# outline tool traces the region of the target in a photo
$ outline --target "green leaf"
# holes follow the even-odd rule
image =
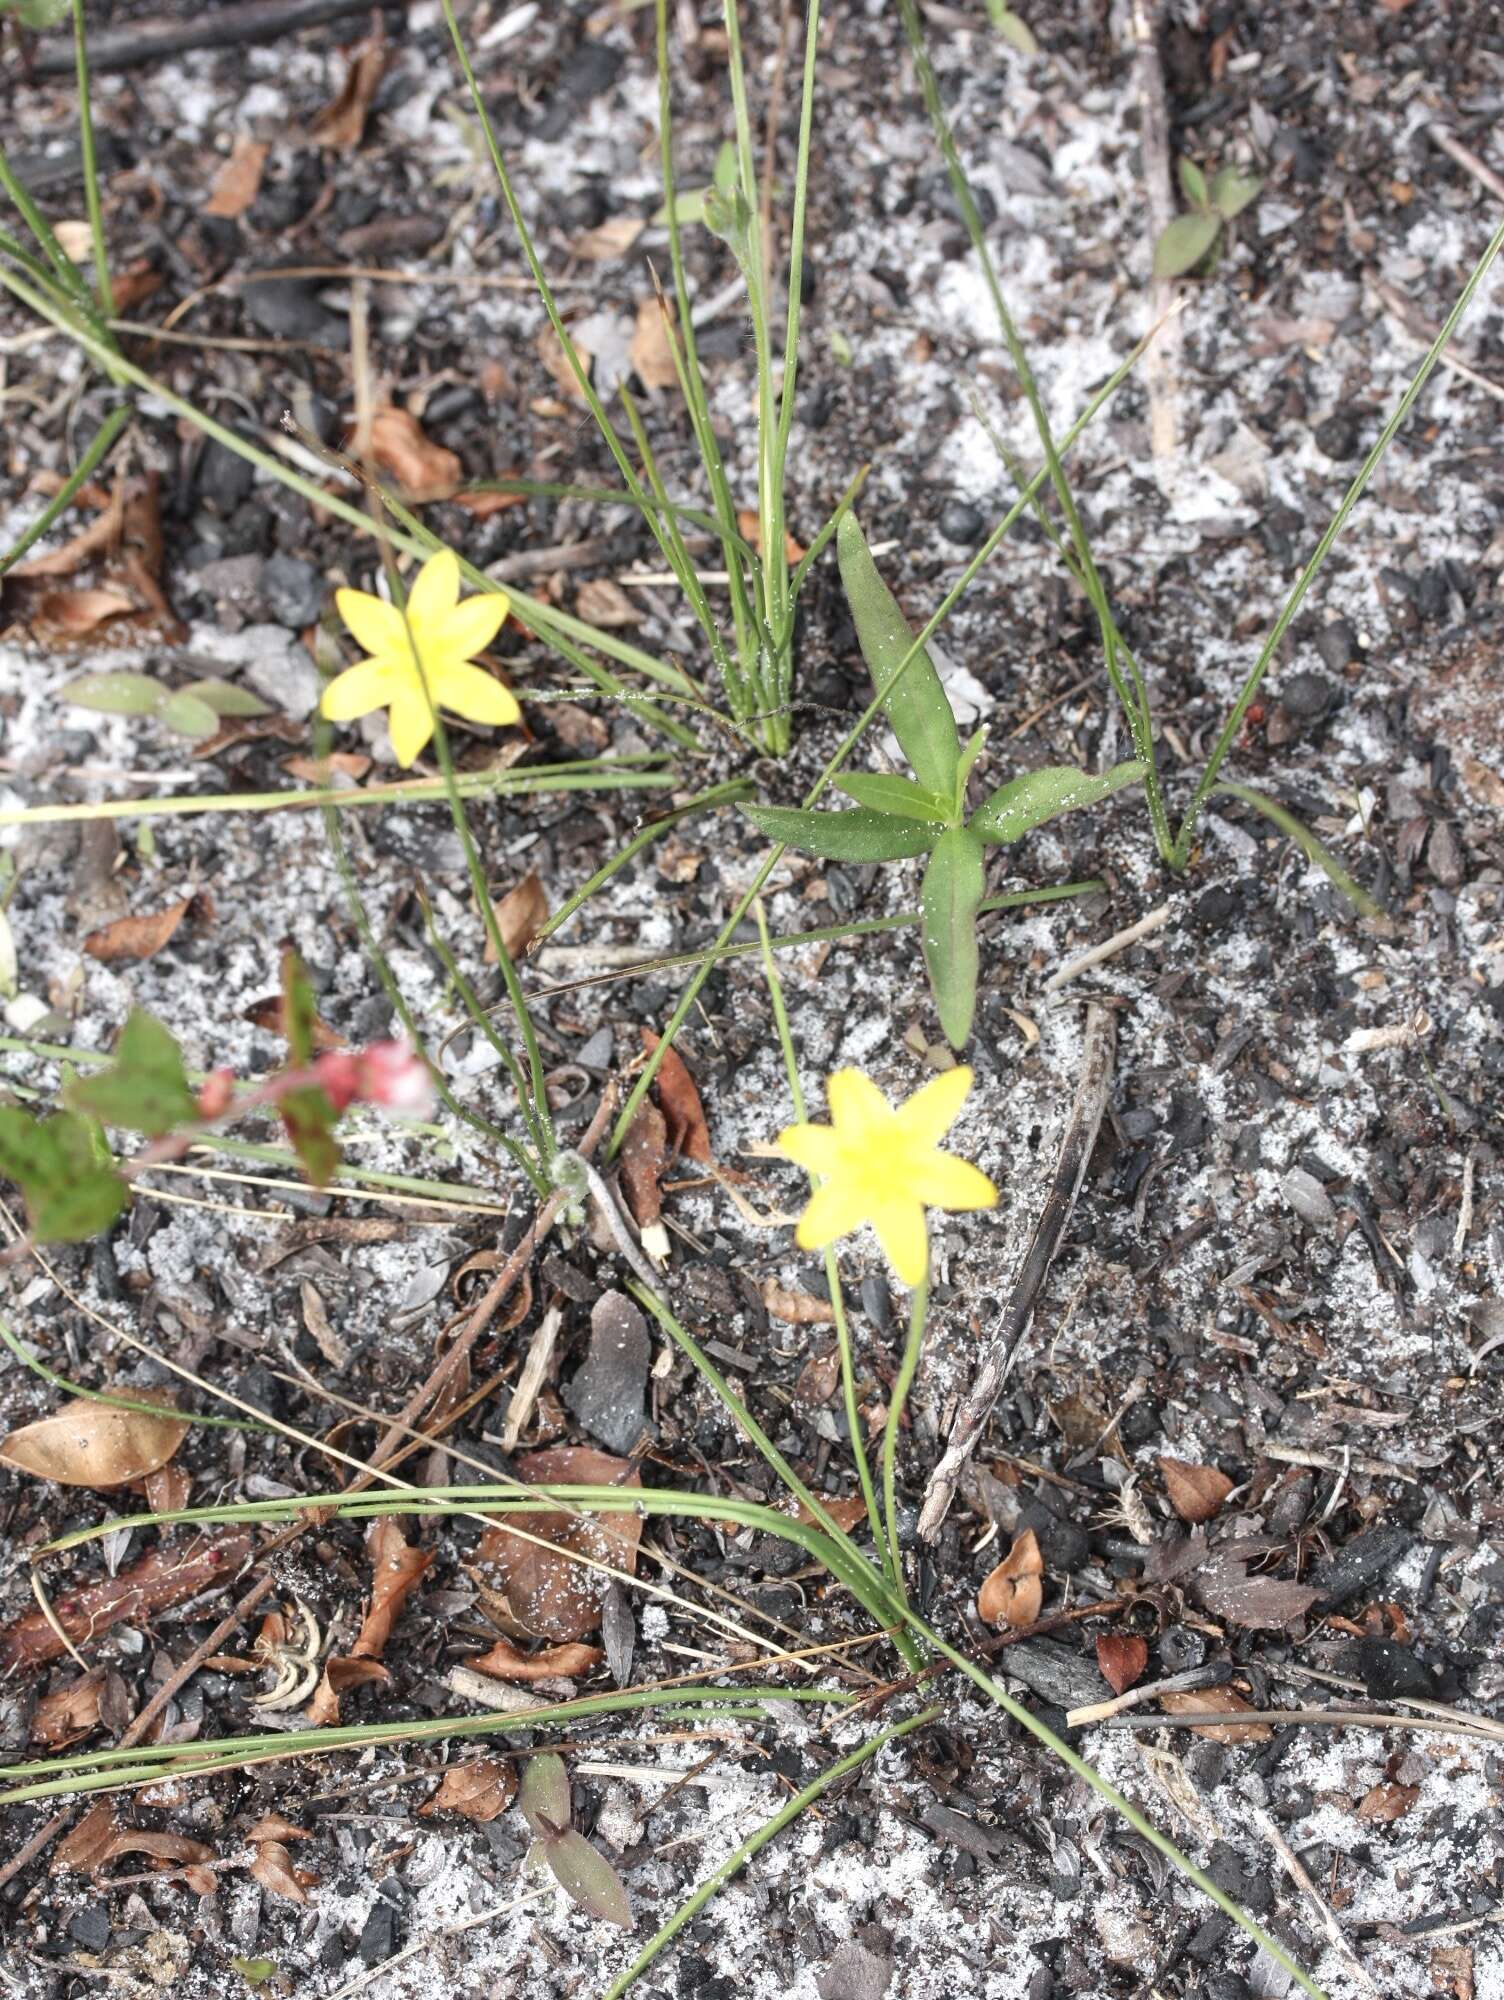
[[[835,778],[835,785],[859,805],[881,813],[944,825],[952,822],[952,809],[947,801],[928,792],[911,780],[897,775],[875,774],[849,774]]]
[[[1117,764],[1104,774],[1091,774],[1069,766],[1048,767],[1021,775],[997,788],[971,818],[970,827],[982,840],[995,845],[1016,841],[1033,828],[1061,814],[1094,803],[1143,778],[1147,767],[1140,759]]]
[[[1205,211],[1208,206],[1208,194],[1205,176],[1198,164],[1182,156],[1178,162],[1179,179],[1184,197],[1191,207],[1199,211]]]
[[[311,1062],[314,1054],[317,1019],[316,998],[298,953],[290,949],[284,953],[281,968],[282,1006],[281,1030],[288,1047],[292,1066],[302,1068]]]
[[[876,862],[912,857],[928,852],[943,826],[858,808],[834,812],[772,807],[744,807],[740,808],[765,835],[803,852],[823,858],[856,862]]]
[[[252,718],[272,713],[271,706],[249,690],[221,679],[210,677],[192,683],[184,692],[206,705],[219,717]]]
[[[735,143],[729,139],[723,141],[717,152],[712,174],[712,184],[717,192],[728,197],[736,191],[739,183],[739,166]]]
[[[985,726],[975,731],[962,750],[956,777],[955,804],[955,815],[958,819],[964,810],[966,786],[972,771],[985,746],[987,731]]]
[[[1250,204],[1262,190],[1262,178],[1242,175],[1235,167],[1222,167],[1213,178],[1209,193],[1210,204],[1223,219],[1230,220]]]
[[[1032,32],[1024,21],[1004,4],[1004,0],[987,0],[988,12],[993,26],[1020,54],[1030,57],[1038,54],[1038,44]]]
[[[91,1076],[70,1081],[65,1092],[68,1105],[108,1124],[156,1137],[197,1120],[197,1104],[187,1079],[179,1047],[170,1032],[150,1015],[138,1009],[131,1014],[117,1042],[112,1066]]]
[[[1181,275],[1192,269],[1213,246],[1221,227],[1221,218],[1216,214],[1194,214],[1177,217],[1161,234],[1154,248],[1153,269],[1155,278],[1166,279]]]
[[[1316,835],[1282,804],[1256,789],[1234,781],[1223,781],[1213,788],[1215,794],[1235,797],[1252,806],[1295,843],[1310,861],[1322,869],[1342,895],[1364,916],[1375,917],[1383,914],[1381,907],[1346,871]]]
[[[943,798],[953,797],[960,752],[955,720],[938,674],[927,652],[920,650],[883,700],[883,709],[921,787]],[[838,566],[864,658],[876,690],[880,692],[912,649],[914,634],[877,569],[854,511],[846,512],[837,531]]]
[[[561,1886],[579,1907],[597,1919],[631,1929],[634,1924],[627,1891],[615,1869],[580,1833],[570,1830],[555,1838],[542,1839],[543,1858]]]
[[[708,188],[676,191],[673,207],[674,218],[681,225],[705,221],[705,202]],[[669,220],[669,205],[663,202],[653,216],[652,221],[655,226],[666,226]]]
[[[66,684],[62,692],[69,702],[98,712],[148,716],[157,714],[167,699],[167,689],[146,674],[126,671],[84,675]]]
[[[96,1123],[67,1111],[40,1122],[14,1107],[0,1106],[0,1175],[21,1187],[32,1235],[40,1243],[86,1240],[109,1227],[126,1201],[127,1187],[116,1171]]]
[[[0,12],[12,11],[22,27],[36,34],[57,25],[67,18],[71,10],[71,0],[2,0]]]
[[[976,920],[985,889],[984,849],[980,840],[970,828],[954,828],[941,835],[924,874],[921,896],[923,952],[943,1032],[953,1048],[960,1049],[970,1034],[974,1015],[979,965]]]
[[[340,1163],[340,1149],[333,1136],[337,1115],[325,1092],[313,1084],[284,1092],[278,1101],[278,1108],[289,1138],[311,1182],[316,1186],[326,1186]]]
[[[219,719],[213,706],[190,691],[182,690],[172,694],[164,700],[159,711],[159,718],[163,725],[175,733],[194,739],[201,739],[215,734],[219,726]]]
[[[259,1985],[276,1976],[278,1969],[276,1961],[265,1957],[248,1957],[236,1956],[230,1960],[231,1968],[253,1985]]]
[[[569,1825],[571,1813],[570,1785],[564,1760],[555,1753],[548,1752],[527,1758],[523,1763],[518,1802],[523,1815],[534,1834],[544,1841],[553,1839]]]

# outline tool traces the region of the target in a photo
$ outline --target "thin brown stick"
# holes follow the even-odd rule
[[[1080,1076],[1062,1139],[1054,1175],[1003,1314],[994,1332],[967,1399],[952,1426],[948,1445],[929,1482],[918,1528],[922,1538],[933,1541],[945,1519],[964,1469],[975,1448],[1031,1320],[1036,1303],[1072,1213],[1094,1147],[1112,1083],[1116,1038],[1115,1016],[1107,1006],[1092,1001],[1086,1011]]]
[[[1500,199],[1504,201],[1504,178],[1458,140],[1444,127],[1433,123],[1425,128],[1427,137],[1483,186]]]
[[[1379,1990],[1357,1956],[1335,1914],[1316,1888],[1305,1868],[1267,1813],[1256,1809],[1253,1815],[1255,1825],[1275,1852],[1296,1887],[1315,1911],[1334,1949],[1356,1981],[1362,1993],[1372,2000],[1382,2000]]]
[[[1266,1710],[1245,1709],[1150,1716],[1116,1716],[1114,1702],[1068,1712],[1067,1723],[1081,1725],[1109,1719],[1114,1727],[1134,1731],[1181,1727],[1194,1730],[1250,1725],[1360,1727],[1415,1730],[1419,1732],[1470,1737],[1481,1741],[1504,1742],[1504,1728],[1483,1717],[1460,1715],[1451,1719],[1378,1710],[1325,1708]],[[1148,1695],[1169,1690],[1166,1683],[1141,1691]]]

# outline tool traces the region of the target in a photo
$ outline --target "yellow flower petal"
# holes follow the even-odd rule
[[[969,1066],[959,1065],[938,1075],[925,1084],[900,1107],[896,1115],[906,1138],[927,1146],[937,1146],[957,1117],[973,1082],[973,1071]]]
[[[409,591],[406,610],[407,620],[417,641],[420,655],[431,666],[427,643],[430,635],[437,637],[452,617],[458,603],[460,587],[460,575],[457,557],[448,549],[439,551],[424,562]]]
[[[346,669],[327,684],[323,691],[320,704],[322,714],[331,721],[349,721],[386,706],[403,683],[403,670],[387,659],[368,659]]]
[[[826,1175],[836,1170],[841,1150],[839,1135],[829,1126],[805,1123],[786,1128],[779,1134],[776,1144],[784,1156],[814,1173]]]
[[[924,1210],[919,1200],[897,1197],[884,1203],[870,1219],[889,1262],[900,1281],[912,1289],[924,1281],[928,1268],[928,1240]]]
[[[336,606],[345,625],[365,652],[374,656],[388,656],[402,662],[409,657],[407,630],[402,614],[396,607],[369,593],[343,587],[336,594]]]
[[[518,722],[521,711],[512,692],[482,669],[472,664],[454,664],[431,676],[431,686],[435,701],[444,709],[477,724],[505,725]]]
[[[402,768],[410,768],[433,734],[432,713],[420,686],[411,683],[400,688],[392,698],[388,720],[388,729],[395,759]]]
[[[827,1098],[834,1123],[843,1136],[858,1139],[881,1132],[893,1122],[891,1109],[881,1091],[863,1072],[853,1069],[843,1069],[832,1074],[827,1082]]]
[[[972,1164],[947,1153],[936,1151],[914,1168],[909,1181],[909,1189],[923,1204],[954,1212],[990,1208],[997,1204],[997,1191],[990,1179]]]
[[[424,662],[431,674],[445,669],[452,663],[471,660],[494,642],[506,618],[509,601],[503,592],[485,592],[467,598],[446,613],[441,624],[425,631],[422,644]]]
[[[804,1249],[820,1249],[857,1228],[867,1219],[866,1206],[860,1192],[834,1180],[823,1185],[814,1192],[797,1225],[796,1241]]]

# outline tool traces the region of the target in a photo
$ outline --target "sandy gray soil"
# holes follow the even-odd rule
[[[1480,295],[1456,352],[1483,378],[1437,373],[1287,641],[1231,768],[1301,813],[1387,913],[1359,920],[1324,877],[1243,806],[1221,801],[1184,878],[1169,878],[1131,796],[1008,849],[999,887],[1101,876],[1092,897],[991,923],[985,937],[975,1089],[953,1143],[996,1178],[996,1214],[938,1221],[936,1308],[903,1456],[913,1505],[996,1315],[1043,1194],[1078,1065],[1085,1002],[1120,1010],[1109,1119],[1036,1323],[967,1489],[915,1586],[953,1636],[979,1640],[975,1589],[1020,1526],[1034,1526],[1046,1564],[1045,1611],[1133,1589],[1151,1677],[1224,1662],[1254,1707],[1320,1705],[1360,1690],[1499,1714],[1503,1623],[1499,1201],[1504,313],[1496,281]],[[1181,800],[1263,634],[1479,251],[1498,204],[1427,135],[1434,120],[1500,167],[1494,142],[1504,58],[1497,9],[1265,9],[1258,17],[1182,9],[1163,46],[1176,143],[1207,163],[1233,157],[1265,175],[1211,275],[1187,285],[1175,381],[1184,451],[1156,465],[1134,380],[1074,460],[1083,507],[1122,621],[1145,664]],[[1290,1989],[1154,1855],[997,1714],[943,1684],[944,1720],[881,1759],[759,1855],[640,1990],[699,1997],[1245,2000]],[[279,265],[517,275],[433,4],[385,15],[394,55],[361,148],[349,155],[301,137],[343,74],[355,20],[268,46],[184,53],[98,80],[112,246],[162,283],[134,314],[155,324],[202,286],[181,326],[251,344],[131,350],[179,390],[265,439],[287,409],[334,437],[350,413],[347,282],[243,280]],[[51,1872],[45,1855],[0,1890],[1,1986],[25,1996],[241,1990],[236,1956],[272,1960],[299,1995],[596,1994],[636,1949],[552,1895],[518,1902],[526,1833],[516,1813],[476,1826],[416,1816],[445,1754],[434,1748],[274,1764],[125,1810],[211,1844],[224,1867],[201,1897],[180,1878]],[[916,617],[926,616],[1012,494],[990,430],[1032,465],[1029,415],[1018,395],[921,111],[893,9],[832,9],[815,150],[791,527],[807,540],[860,463],[872,462],[863,517]],[[456,1127],[438,1139],[365,1122],[351,1145],[360,1166],[451,1180],[486,1197],[451,1214],[165,1176],[89,1251],[5,1274],[6,1316],[52,1365],[103,1386],[164,1380],[103,1321],[315,1433],[338,1413],[290,1376],[307,1370],[342,1395],[394,1410],[424,1376],[449,1280],[527,1211],[506,1162]],[[1497,1749],[1439,1728],[1283,1729],[1270,1742],[1216,1744],[1179,1729],[1079,1731],[1079,1748],[1288,1943],[1333,2000],[1502,2000]],[[106,1048],[133,1004],[157,1013],[194,1062],[271,1065],[279,1044],[250,1020],[286,942],[304,954],[330,1028],[354,1042],[391,1022],[313,814],[116,821],[0,832],[16,867],[8,1034]],[[148,407],[131,440],[137,466],[160,472],[167,591],[182,643],[47,644],[9,586],[0,641],[5,805],[276,787],[303,730],[198,759],[154,725],[70,706],[73,673],[124,665],[243,678],[301,725],[318,681],[296,637],[340,581],[370,587],[370,547]],[[1025,63],[995,39],[980,7],[930,10],[945,94],[1053,417],[1066,424],[1146,328],[1149,260],[1133,54],[1122,9],[1028,11],[1046,57]],[[469,23],[482,79],[549,264],[604,380],[628,367],[645,254],[666,260],[651,226],[624,259],[570,261],[571,245],[613,217],[650,217],[657,203],[650,20],[590,31],[587,8],[483,8]],[[859,1732],[815,1709],[676,1742],[662,1719],[607,1725],[579,1752],[575,1821],[617,1860],[638,1912],[638,1944],[714,1864]],[[525,290],[430,282],[372,290],[373,360],[472,475],[602,480],[610,463],[544,369]],[[1127,754],[1105,708],[1089,609],[1030,524],[1017,530],[940,636],[952,691],[990,728],[981,775]],[[837,1410],[808,1394],[830,1330],[769,1316],[763,1288],[820,1294],[786,1227],[761,1228],[702,1180],[667,1203],[674,1244],[665,1286],[687,1324],[724,1345],[754,1410],[811,1478],[833,1495],[850,1490]],[[626,872],[529,969],[536,989],[709,941],[761,854],[733,813],[692,821]],[[913,933],[796,950],[782,960],[805,1087],[857,1062],[897,1097],[937,1035]],[[364,891],[407,998],[438,1038],[461,1020],[412,893],[424,881],[446,935],[471,972],[488,979],[456,843],[441,806],[345,816]],[[790,1116],[766,990],[754,959],[718,971],[682,1047],[700,1084],[715,1152],[760,1211],[790,1212],[802,1178],[749,1150]],[[526,584],[571,606],[582,579],[609,576],[639,610],[644,645],[687,652],[692,635],[626,511],[541,502],[478,523],[428,510],[483,565],[607,534],[601,560]],[[438,1551],[386,1652],[390,1683],[347,1698],[346,1720],[401,1719],[456,1709],[454,1664],[489,1642],[465,1565],[475,1530],[409,1532]],[[71,463],[109,395],[3,307],[7,405],[0,544],[36,506],[37,472]],[[476,812],[498,888],[535,869],[555,907],[631,828],[644,795],[532,797]],[[673,1003],[668,970],[558,992],[540,1004],[574,1133],[610,1071],[624,1072]],[[801,796],[864,696],[863,672],[830,564],[817,573],[801,625],[800,740],[785,766],[748,766],[766,799]],[[531,1317],[488,1343],[484,1369],[514,1373],[548,1304],[563,1308],[546,1442],[594,1442],[552,1398],[581,1366],[594,1298],[626,1275],[586,1236],[555,1240],[537,1274]],[[767,1490],[761,1468],[679,1363],[654,1371],[648,1482]],[[677,1560],[819,1643],[851,1631],[851,1606],[759,1544],[677,1529]],[[787,860],[770,886],[777,931],[913,908],[908,865],[882,871]],[[23,173],[57,221],[83,213],[66,87],[2,71]],[[196,1430],[180,1454],[197,1500],[317,1490],[328,1471],[289,1444]],[[0,1474],[1,1626],[31,1610],[25,1550],[69,1526],[105,1518],[108,1498]],[[123,1687],[127,1719],[223,1614],[217,1595],[86,1649]],[[282,1579],[336,1644],[359,1624],[368,1566],[357,1534],[331,1525]],[[1010,1685],[1055,1718],[1108,1693],[1082,1627],[1001,1655]],[[752,375],[741,319],[723,304],[701,327],[718,418],[739,486],[753,492]],[[875,1243],[843,1246],[866,1399],[879,1416],[902,1340]],[[632,1674],[639,1682],[717,1655],[694,1581],[683,1605],[639,1597]],[[677,76],[681,174],[700,181],[730,126],[707,37]],[[212,898],[154,959],[114,966],[81,939],[125,911],[146,913],[202,888]],[[248,1873],[247,1828],[270,1810],[314,1830],[295,1859],[317,1877],[305,1904],[265,1893]],[[1218,1466],[1237,1483],[1201,1550],[1185,1542],[1159,1458]],[[254,1727],[247,1682],[201,1672],[168,1712],[182,1739]],[[205,219],[206,192],[238,134],[270,144],[261,195],[235,222]],[[75,1676],[71,1663],[3,1688],[6,1750],[27,1749],[34,1700]],[[1168,921],[1057,995],[1052,972],[1164,904]],[[490,1111],[506,1103],[485,1043],[450,1051],[457,1087]],[[668,397],[648,419],[672,488],[694,478],[687,433]],[[291,1232],[324,1215],[398,1218],[390,1240],[307,1242]],[[539,764],[584,742],[584,707],[533,709]],[[1346,1939],[1342,1952],[1273,1851],[1269,1821],[1303,1861]],[[13,1425],[55,1393],[6,1357],[0,1399]],[[524,704],[554,667],[515,633],[502,649]],[[493,1463],[503,1406],[477,1411],[451,1440]],[[694,282],[707,301],[730,276],[718,245],[695,244]],[[308,1287],[349,1352],[335,1369],[308,1329]],[[5,1081],[52,1089],[57,1067],[0,1051]],[[646,747],[629,718],[593,708],[619,752]],[[48,1572],[54,1590],[98,1572],[98,1549]],[[43,1810],[5,1814],[7,1853]],[[730,773],[719,744],[685,788]]]

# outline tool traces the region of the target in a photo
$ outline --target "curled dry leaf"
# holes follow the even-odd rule
[[[621,1150],[621,1184],[632,1216],[641,1231],[660,1221],[662,1207],[659,1183],[669,1157],[665,1116],[650,1099],[645,1099],[636,1113]]]
[[[168,1464],[149,1474],[141,1483],[141,1489],[146,1500],[148,1511],[158,1514],[171,1513],[185,1508],[191,1495],[192,1483],[190,1475],[179,1466]]]
[[[1214,1519],[1236,1484],[1214,1466],[1189,1463],[1161,1455],[1157,1461],[1168,1497],[1180,1518],[1190,1524],[1200,1524]]]
[[[571,246],[572,255],[589,261],[602,262],[616,260],[629,251],[646,226],[642,218],[623,215],[612,217],[578,237]]]
[[[215,176],[204,213],[210,216],[234,219],[244,214],[256,201],[270,148],[267,143],[254,140],[244,133],[236,136],[231,154]]]
[[[865,1502],[859,1494],[842,1499],[830,1498],[822,1500],[823,1511],[840,1528],[850,1533],[866,1516]],[[808,1526],[823,1526],[821,1519],[802,1502],[790,1496],[779,1503],[779,1511]]]
[[[382,1516],[368,1531],[366,1546],[374,1567],[371,1604],[351,1652],[355,1659],[378,1659],[383,1655],[393,1624],[416,1584],[434,1560],[436,1551],[418,1549],[407,1544],[394,1520]]]
[[[1208,1714],[1225,1714],[1247,1710],[1251,1712],[1251,1704],[1228,1688],[1164,1693],[1159,1698],[1162,1709],[1174,1715]],[[1225,1743],[1260,1742],[1269,1740],[1273,1734],[1272,1727],[1262,1723],[1193,1726],[1192,1733]]]
[[[73,590],[48,592],[38,601],[32,621],[37,636],[68,640],[84,639],[111,620],[137,611],[135,599],[118,588],[97,586]]]
[[[33,1741],[53,1749],[59,1749],[81,1740],[100,1724],[100,1706],[105,1680],[104,1669],[95,1669],[40,1699],[33,1710],[30,1734]]]
[[[507,1681],[526,1682],[573,1677],[589,1672],[606,1657],[600,1648],[577,1642],[552,1645],[530,1654],[522,1652],[506,1638],[500,1638],[486,1653],[465,1662],[472,1669]]]
[[[125,916],[84,938],[83,948],[91,956],[104,962],[150,959],[168,943],[187,915],[201,899],[199,895],[190,895],[160,912],[147,916]],[[195,914],[208,914],[206,909]]]
[[[441,1812],[451,1812],[477,1823],[490,1823],[510,1806],[518,1792],[518,1781],[512,1765],[494,1759],[483,1758],[447,1767],[437,1792],[418,1809],[418,1817],[429,1817]]]
[[[1399,1819],[1417,1803],[1422,1789],[1417,1785],[1409,1785],[1386,1779],[1370,1789],[1356,1807],[1356,1817],[1362,1823],[1387,1823]]]
[[[1096,1639],[1096,1652],[1099,1670],[1115,1694],[1121,1695],[1140,1680],[1147,1666],[1148,1648],[1145,1640],[1137,1635],[1103,1634]]]
[[[643,622],[645,614],[616,582],[607,578],[587,580],[579,586],[576,601],[577,614],[591,624],[603,628],[630,628]]]
[[[74,1643],[98,1641],[118,1621],[140,1624],[211,1587],[231,1581],[257,1546],[253,1529],[239,1526],[202,1535],[181,1550],[158,1545],[122,1573],[52,1599],[55,1620]],[[68,1650],[40,1609],[0,1631],[0,1672],[26,1671],[51,1662]]]
[[[761,1296],[764,1307],[771,1316],[798,1325],[835,1324],[835,1310],[830,1302],[805,1293],[789,1291],[770,1278],[761,1287]]]
[[[373,412],[370,430],[370,450],[377,464],[396,478],[406,499],[419,502],[447,497],[461,479],[462,465],[458,455],[428,440],[410,411],[387,404]]]
[[[502,941],[509,957],[515,962],[528,951],[549,915],[547,895],[537,874],[534,870],[528,874],[495,903],[494,910]],[[497,961],[492,942],[488,936],[484,952],[485,963],[494,965]]]
[[[138,1829],[120,1824],[114,1806],[104,1802],[92,1808],[59,1844],[53,1859],[54,1872],[68,1870],[95,1875],[116,1856],[140,1854],[182,1865],[200,1864],[214,1859],[214,1850],[201,1842],[167,1830]]]
[[[669,327],[672,313],[671,303],[654,295],[639,300],[635,327],[629,350],[631,365],[646,389],[653,390],[673,388],[678,379]]]
[[[489,519],[496,514],[526,503],[526,494],[471,489],[452,495],[453,503],[479,520]]]
[[[636,1513],[589,1514],[550,1511],[526,1516],[522,1524],[535,1541],[525,1541],[500,1526],[488,1528],[481,1538],[472,1572],[481,1589],[481,1604],[494,1624],[514,1638],[535,1637],[557,1642],[582,1640],[598,1629],[607,1576],[577,1559],[581,1555],[629,1574],[635,1572],[642,1523]],[[637,1488],[642,1481],[630,1462],[586,1447],[556,1447],[531,1454],[516,1462],[514,1472],[527,1484],[580,1484]]]
[[[66,1871],[93,1872],[118,1829],[115,1806],[108,1802],[101,1802],[90,1809],[62,1839],[54,1851],[52,1866],[54,1872]]]
[[[148,1477],[168,1463],[190,1427],[190,1420],[177,1414],[170,1397],[161,1392],[144,1391],[140,1400],[164,1403],[160,1415],[84,1399],[72,1400],[50,1415],[9,1434],[0,1443],[0,1462],[18,1471],[64,1485],[109,1491]]]
[[[675,1153],[703,1164],[709,1164],[713,1158],[707,1123],[698,1091],[688,1067],[672,1044],[663,1057],[656,1079],[659,1102],[664,1115],[668,1142]],[[645,1026],[640,1031],[645,1053],[651,1056],[658,1047],[660,1037]]]
[[[357,1686],[390,1679],[387,1669],[375,1660],[350,1656],[333,1656],[327,1662],[317,1687],[304,1712],[304,1718],[311,1727],[332,1726],[340,1721],[340,1700],[342,1695]]]
[[[1034,1622],[1040,1614],[1043,1590],[1043,1560],[1035,1532],[1026,1528],[1014,1541],[1009,1553],[986,1578],[979,1592],[977,1605],[979,1616],[989,1625],[1019,1628]]]
[[[300,1827],[280,1814],[274,1812],[263,1816],[246,1833],[246,1840],[253,1843],[273,1840],[284,1841],[307,1839],[313,1837],[311,1830]]]
[[[256,1843],[255,1854],[249,1869],[250,1876],[269,1894],[295,1903],[307,1903],[307,1888],[317,1884],[319,1877],[315,1872],[298,1868],[294,1863],[286,1845],[280,1840],[268,1839]]]
[[[388,61],[388,50],[377,13],[375,32],[357,44],[351,52],[346,76],[337,97],[318,115],[310,129],[310,137],[319,144],[336,150],[353,151],[360,145],[369,113]]]

